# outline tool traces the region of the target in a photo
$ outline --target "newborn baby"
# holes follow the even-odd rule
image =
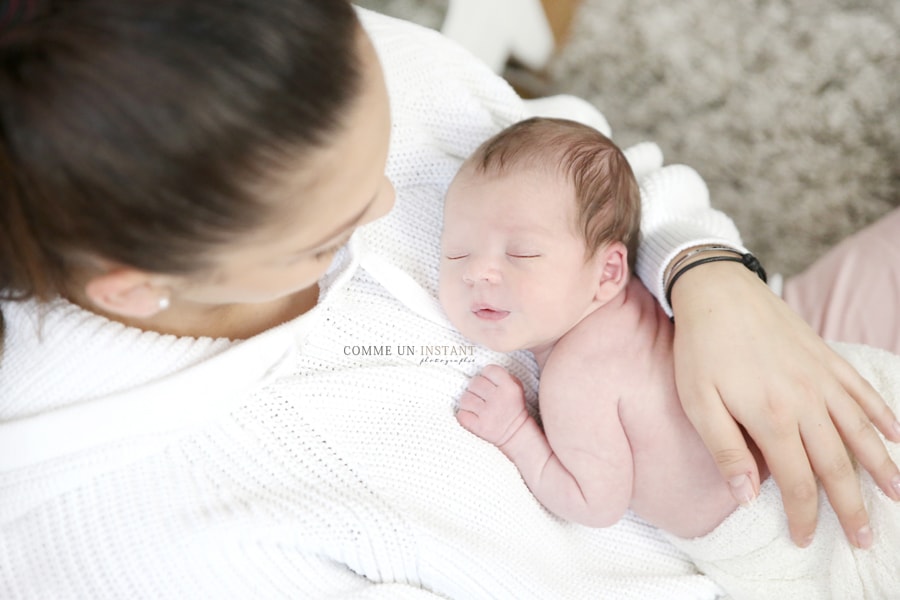
[[[833,514],[822,521],[834,523],[834,535],[817,536],[822,553],[795,548],[789,539],[782,513],[762,519],[770,528],[760,528],[757,520],[741,540],[717,540],[722,549],[690,548],[688,539],[708,535],[739,508],[735,494],[749,504],[755,493],[748,477],[729,486],[683,411],[676,390],[673,366],[673,324],[640,281],[630,277],[639,236],[640,190],[624,155],[610,140],[592,128],[564,120],[532,119],[515,124],[483,144],[461,167],[445,198],[439,298],[451,322],[469,339],[502,353],[526,348],[534,354],[540,369],[539,408],[543,427],[528,413],[521,384],[501,367],[491,364],[472,380],[459,402],[457,417],[463,427],[496,446],[516,465],[529,489],[545,507],[562,518],[595,527],[612,526],[628,509],[672,535],[699,565],[736,597],[765,591],[807,594],[836,592],[823,570],[842,557],[855,582],[874,581],[848,590],[868,597],[873,589],[900,589],[900,559],[881,541],[880,553],[859,550],[847,543]],[[900,517],[895,506],[866,475],[867,494],[880,494],[888,512],[886,530],[900,534]],[[782,507],[776,486],[767,480],[765,508]],[[752,540],[753,545],[738,557],[726,556],[735,542]],[[752,444],[763,480],[768,474],[764,460]],[[722,255],[740,259],[738,252],[722,249]],[[768,537],[757,541],[753,532],[764,530]],[[856,553],[863,553],[871,567],[867,569]]]

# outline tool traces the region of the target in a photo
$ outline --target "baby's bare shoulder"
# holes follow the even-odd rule
[[[566,354],[589,353],[596,358],[618,363],[631,361],[644,354],[654,343],[657,337],[656,319],[652,318],[652,304],[649,311],[643,302],[629,300],[619,305],[601,307],[586,317],[561,338],[554,349]]]
[[[615,387],[621,391],[633,384],[641,384],[652,366],[651,362],[659,359],[659,322],[655,301],[642,286],[634,289],[621,303],[610,303],[587,316],[559,340],[548,358],[542,373],[542,379],[573,381],[581,381],[587,384],[603,384],[604,388]]]
[[[582,323],[579,328],[559,341],[548,358],[541,375],[541,391],[551,387],[564,387],[568,389],[581,389],[585,392],[618,398],[624,395],[646,370],[643,365],[645,345],[629,333],[626,327],[606,328],[585,327],[586,323]]]

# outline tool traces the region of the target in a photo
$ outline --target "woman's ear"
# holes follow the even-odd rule
[[[123,317],[136,318],[149,318],[166,309],[169,303],[169,288],[158,283],[152,274],[129,267],[115,267],[101,274],[93,276],[85,286],[85,294],[90,301],[103,311]]]
[[[594,300],[601,305],[605,304],[619,293],[627,284],[629,280],[628,251],[623,243],[617,241],[609,244],[600,249],[595,257],[597,270],[597,285]]]

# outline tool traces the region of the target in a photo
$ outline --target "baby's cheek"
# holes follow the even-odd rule
[[[443,276],[439,282],[439,290],[438,295],[439,301],[444,311],[454,327],[460,328],[458,322],[460,318],[460,304],[459,292],[450,284],[444,281]]]

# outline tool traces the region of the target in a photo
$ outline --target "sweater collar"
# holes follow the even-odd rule
[[[124,438],[183,430],[224,413],[249,398],[250,392],[277,375],[286,363],[285,358],[298,349],[312,329],[319,324],[324,308],[358,270],[360,249],[355,237],[336,257],[320,284],[321,293],[318,305],[305,314],[251,338],[236,342],[222,339],[178,337],[143,331],[108,320],[61,299],[45,305],[32,302],[3,304],[7,325],[6,345],[0,369],[0,470],[15,468]]]

